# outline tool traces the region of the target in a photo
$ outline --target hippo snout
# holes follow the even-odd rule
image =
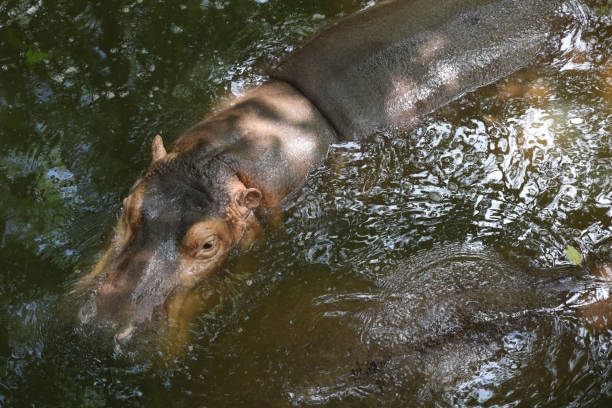
[[[100,344],[103,348],[110,347],[117,351],[118,347],[124,350],[137,350],[157,337],[158,331],[154,323],[154,319],[139,319],[134,316],[144,316],[144,312],[135,312],[133,307],[128,308],[120,305],[114,309],[114,313],[110,313],[108,308],[100,308],[98,304],[107,304],[107,299],[91,294],[83,305],[78,308],[76,324],[83,329],[83,333],[88,337],[95,339],[95,344]]]

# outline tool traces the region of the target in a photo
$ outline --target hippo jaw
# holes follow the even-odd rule
[[[200,160],[187,154],[165,154],[165,148],[156,146],[157,138],[153,145],[153,162],[147,174],[124,201],[124,210],[119,220],[114,240],[91,273],[77,284],[77,292],[86,289],[90,296],[80,313],[81,321],[112,329],[117,341],[124,343],[131,339],[140,327],[152,326],[158,334],[173,327],[185,330],[197,311],[197,287],[218,270],[230,251],[257,226],[253,211],[261,202],[261,194],[258,189],[246,187],[230,169],[222,163],[207,163],[204,169],[200,168]]]

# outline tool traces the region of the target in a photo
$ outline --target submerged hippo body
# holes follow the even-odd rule
[[[555,27],[564,21],[562,1],[548,0],[416,0],[386,3],[345,19],[316,36],[303,48],[283,62],[272,74],[269,82],[248,92],[229,107],[221,109],[185,133],[168,154],[158,136],[153,142],[153,160],[148,171],[126,199],[116,238],[91,274],[79,283],[89,300],[80,312],[81,320],[108,323],[120,341],[131,338],[138,327],[159,317],[176,323],[189,307],[191,290],[218,269],[232,247],[251,238],[259,227],[252,210],[277,204],[303,181],[311,166],[325,157],[330,144],[338,140],[364,137],[381,127],[410,125],[418,118],[468,91],[492,82],[530,63],[544,50]]]
[[[570,406],[563,399],[568,388],[577,387],[570,381],[558,381],[560,375],[582,379],[590,374],[575,368],[587,359],[591,365],[609,361],[608,347],[591,346],[595,351],[587,357],[575,345],[594,323],[587,318],[583,327],[577,316],[594,312],[601,318],[611,318],[610,300],[598,303],[592,298],[597,292],[611,293],[607,283],[589,281],[569,267],[559,267],[540,270],[517,264],[516,259],[495,252],[493,248],[473,243],[447,243],[418,251],[407,261],[386,264],[375,278],[361,281],[337,279],[331,291],[329,277],[313,272],[307,286],[294,277],[283,282],[270,304],[262,305],[241,323],[242,333],[223,333],[220,342],[226,345],[245,337],[259,340],[239,343],[240,357],[227,358],[223,372],[247,372],[233,385],[237,390],[252,387],[262,365],[254,363],[269,359],[274,362],[276,387],[284,389],[288,406],[373,406],[396,407],[431,406],[536,406],[534,394],[543,393],[553,399],[552,406]],[[273,345],[262,350],[261,343]],[[602,336],[601,342],[608,342],[608,336]],[[286,340],[277,347],[279,337]]]

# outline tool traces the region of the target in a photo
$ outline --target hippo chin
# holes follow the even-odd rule
[[[239,245],[247,247],[260,228],[253,212],[259,208],[274,206],[302,183],[312,165],[325,157],[331,143],[342,140],[362,138],[383,127],[412,125],[419,118],[467,92],[490,83],[531,63],[555,41],[552,33],[557,33],[573,19],[571,9],[577,4],[554,0],[416,0],[385,3],[343,20],[320,33],[273,71],[268,82],[249,91],[229,107],[221,109],[185,133],[167,154],[159,135],[153,141],[151,167],[125,200],[115,239],[92,272],[77,284],[77,292],[86,293],[87,302],[80,312],[81,320],[111,327],[118,342],[128,342],[144,327],[160,321],[183,328],[198,308],[194,288],[217,271],[231,249]]]

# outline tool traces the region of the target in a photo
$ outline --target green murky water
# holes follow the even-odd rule
[[[382,132],[361,143],[334,145],[325,164],[314,169],[305,185],[285,203],[282,227],[269,227],[266,240],[246,254],[230,260],[219,277],[201,290],[219,293],[220,301],[193,323],[192,338],[184,355],[172,362],[154,357],[136,360],[109,345],[85,343],[60,315],[62,297],[100,254],[120,210],[121,199],[148,164],[150,139],[159,132],[170,142],[212,109],[214,104],[264,80],[265,70],[323,24],[367,6],[367,1],[226,1],[160,2],[146,1],[73,2],[6,1],[0,9],[0,406],[454,406],[607,406],[612,396],[612,347],[610,283],[593,276],[612,262],[612,31],[609,18],[598,19],[566,37],[563,51],[531,68],[455,101],[409,132]],[[567,244],[577,248],[585,259],[579,268],[566,259]]]

